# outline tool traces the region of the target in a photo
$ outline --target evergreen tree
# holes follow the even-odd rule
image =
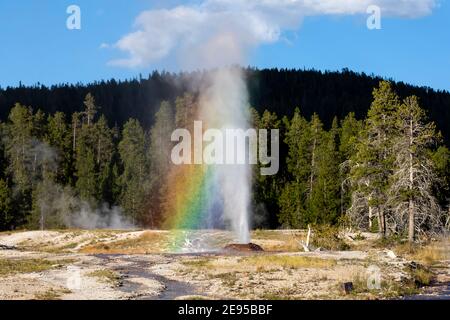
[[[389,177],[392,175],[394,156],[392,145],[396,132],[395,123],[395,112],[400,106],[400,100],[389,82],[383,81],[373,92],[374,99],[365,122],[365,127],[356,146],[356,151],[351,160],[351,166],[350,179],[354,188],[352,199],[352,205],[349,210],[354,222],[361,226],[373,229],[373,220],[375,217],[380,234],[385,235],[387,230],[386,225],[386,220],[389,220],[386,193],[389,186]]]
[[[279,202],[280,207],[279,222],[283,225],[288,227],[297,228],[303,227],[308,223],[307,214],[307,208],[306,204],[309,192],[311,172],[311,144],[312,138],[311,127],[306,119],[300,115],[300,112],[297,108],[290,122],[284,121],[288,129],[286,133],[285,142],[289,148],[287,160],[287,164],[289,175],[289,180],[284,187]]]
[[[155,122],[150,131],[150,144],[149,155],[153,174],[162,174],[167,173],[171,163],[171,151],[173,144],[171,141],[171,135],[175,128],[174,125],[174,118],[173,109],[169,102],[162,102],[160,108],[155,117]],[[180,107],[180,102],[178,101],[177,114],[176,118],[180,120],[177,124],[178,128],[185,128],[190,121],[184,122],[185,110],[189,108],[189,105],[185,105],[184,107]],[[191,103],[189,99],[187,103]],[[181,116],[178,112],[181,112]]]
[[[41,110],[37,110],[33,117],[33,136],[37,139],[41,139],[45,136],[47,128],[46,117],[45,113]]]
[[[10,220],[11,227],[12,229],[26,222],[31,209],[31,199],[34,180],[33,179],[34,175],[33,168],[35,161],[34,153],[31,150],[33,146],[33,126],[34,122],[32,109],[18,104],[16,104],[11,110],[9,117],[9,121],[6,127],[6,135],[5,139],[6,149],[6,153],[9,165],[7,169],[8,173],[11,177],[16,191],[13,198],[14,215]]]
[[[439,180],[439,183],[433,188],[436,190],[435,194],[439,201],[441,207],[446,208],[447,212],[446,219],[444,216],[443,222],[447,230],[450,228],[450,150],[445,146],[439,146],[436,150],[431,153],[431,157],[433,160],[434,167]]]
[[[33,129],[33,114],[32,109],[18,104],[11,110],[9,117],[9,122],[6,128],[6,151],[9,161],[9,166],[8,170],[12,177],[14,183],[21,192],[29,191],[32,184],[32,174],[31,170],[34,159],[30,152],[32,147]]]
[[[80,117],[80,113],[76,112],[74,113],[73,113],[71,118],[72,122],[71,121],[72,135],[72,149],[74,154],[76,153],[77,143],[77,141],[81,124]]]
[[[173,144],[171,141],[171,135],[175,128],[175,120],[178,119],[180,128],[185,128],[184,121],[189,121],[185,116],[191,102],[190,98],[188,98],[185,106],[181,104],[181,100],[178,100],[177,114],[176,118],[174,114],[172,105],[168,102],[162,102],[160,108],[155,117],[155,122],[150,131],[148,154],[150,166],[149,187],[149,200],[146,205],[146,210],[148,213],[149,225],[155,227],[161,225],[163,217],[167,210],[167,208],[173,204],[170,198],[169,187],[167,184],[167,176],[172,165],[171,158],[171,152]]]
[[[6,181],[0,178],[0,230],[6,230],[10,229],[13,218],[12,213],[13,215],[13,208],[12,193]]]
[[[361,120],[357,120],[354,113],[349,113],[344,119],[341,123],[341,131],[340,140],[339,151],[341,155],[341,159],[344,161],[351,158],[355,154],[356,150],[356,144],[358,140],[358,137],[361,132],[363,128],[363,124]]]
[[[148,177],[148,164],[146,156],[146,143],[145,134],[143,129],[138,121],[134,119],[130,119],[124,126],[121,140],[118,147],[123,166],[123,172],[120,178],[120,183],[122,191],[120,197],[120,204],[135,223],[138,221],[145,222],[145,215],[144,202],[147,191]]]
[[[394,170],[388,192],[389,203],[394,213],[389,224],[396,228],[396,232],[402,232],[407,230],[409,242],[414,242],[416,231],[435,230],[442,227],[442,212],[438,202],[433,193],[433,187],[438,178],[436,174],[430,150],[439,139],[434,123],[426,123],[425,118],[425,112],[419,105],[417,97],[407,97],[396,113],[396,124],[398,134],[393,142],[393,149],[395,156]]]
[[[315,190],[319,168],[318,163],[318,156],[319,150],[323,143],[324,137],[323,125],[319,118],[317,114],[313,114],[310,125],[311,127],[310,131],[311,135],[310,148],[310,165],[309,163],[310,170],[308,190],[308,200],[310,201]]]
[[[356,119],[354,113],[349,113],[341,123],[339,150],[341,164],[340,167],[340,178],[341,182],[340,191],[340,209],[341,215],[344,215],[351,203],[351,196],[353,191],[349,177],[350,165],[350,160],[356,154],[357,150],[356,148],[358,140],[363,129],[363,122]]]
[[[175,124],[177,128],[190,128],[193,124],[193,120],[196,118],[195,115],[197,109],[196,106],[195,97],[189,93],[185,93],[182,97],[178,97],[175,102]],[[162,107],[167,108],[168,106],[168,102],[162,102],[160,110],[158,112],[160,112],[159,119],[161,116]],[[156,115],[157,120],[159,115]]]
[[[264,227],[275,228],[278,224],[276,213],[279,212],[279,197],[281,193],[282,187],[280,176],[276,175],[261,175],[261,165],[253,167],[255,168],[253,175],[254,177],[254,227]],[[275,113],[270,112],[266,110],[260,119],[256,110],[251,108],[250,112],[254,125],[256,129],[266,129],[268,132],[268,141],[267,146],[268,150],[261,151],[272,156],[272,151],[270,148],[270,130],[275,129],[281,130],[281,122]],[[259,147],[261,149],[261,143]]]
[[[83,113],[85,121],[87,124],[89,126],[93,124],[95,115],[96,115],[98,108],[95,103],[95,99],[91,93],[88,93],[85,98],[84,102],[83,102],[85,109]]]
[[[71,137],[70,129],[66,123],[65,114],[61,112],[57,112],[53,115],[48,116],[47,132],[44,141],[57,151],[58,159],[58,170],[56,175],[55,182],[60,183],[64,185],[68,184],[72,184],[73,178],[73,163]]]
[[[98,189],[96,173],[95,166],[95,157],[93,149],[83,140],[85,139],[81,139],[77,146],[76,166],[75,164],[77,181],[76,182],[76,189],[81,198],[88,201],[92,202],[95,200],[98,193]]]
[[[85,200],[91,201],[92,203],[104,201],[110,203],[114,203],[113,186],[113,175],[118,172],[116,168],[113,172],[113,165],[112,161],[114,156],[113,131],[108,126],[106,118],[102,115],[97,122],[94,118],[98,108],[92,95],[88,94],[85,99],[84,103],[85,109],[83,113],[85,121],[79,126],[77,114],[72,117],[72,132],[73,144],[76,148],[75,162],[76,180],[76,188],[81,197]]]
[[[95,137],[96,170],[98,173],[98,191],[97,199],[111,203],[114,201],[112,189],[113,187],[113,163],[112,163],[115,152],[113,142],[113,132],[108,126],[106,118],[102,115],[98,121],[96,122],[94,127]]]
[[[5,138],[6,140],[5,131],[5,126],[6,125],[1,122],[0,123],[0,179],[5,179],[6,177],[6,171],[8,163],[7,162],[5,147]]]
[[[83,123],[79,124],[77,115],[73,115],[72,120],[74,144],[76,148],[75,161],[76,189],[81,198],[94,204],[99,198],[99,194],[102,193],[99,187],[99,179],[98,166],[99,162],[98,143],[98,131],[96,129],[93,117],[96,109],[95,102],[89,93],[84,101],[85,109],[83,113],[85,120]]]
[[[335,224],[339,216],[340,193],[339,156],[338,148],[339,138],[339,130],[336,118],[329,132],[324,133],[321,144],[317,146],[315,162],[317,166],[312,168],[316,172],[315,176],[314,187],[312,191],[311,199],[309,205],[309,209],[311,217],[310,220],[317,224]]]

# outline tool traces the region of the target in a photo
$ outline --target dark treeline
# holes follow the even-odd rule
[[[73,112],[81,112],[84,98],[90,92],[95,98],[102,114],[107,118],[110,126],[118,125],[120,127],[130,118],[138,119],[146,130],[153,124],[155,115],[162,101],[173,101],[186,92],[197,93],[197,84],[208,74],[204,72],[180,73],[154,72],[147,77],[124,81],[108,80],[85,85],[78,84],[47,87],[40,85],[29,87],[22,86],[0,90],[0,120],[6,120],[10,109],[17,103],[38,108],[47,113],[64,112],[68,118]],[[291,117],[294,113],[295,108],[301,106],[303,115],[309,119],[316,112],[326,127],[329,128],[335,115],[341,119],[353,111],[358,119],[365,117],[372,101],[372,91],[382,78],[345,70],[341,72],[324,72],[309,70],[263,69],[265,70],[249,69],[245,70],[251,104],[260,112],[266,110]],[[414,95],[418,97],[431,118],[445,137],[446,142],[450,140],[450,93],[421,87],[417,87],[399,82],[392,85],[401,97]]]
[[[253,226],[259,228],[303,228],[310,224],[342,224],[379,232],[384,235],[409,235],[411,242],[417,235],[434,234],[449,228],[449,208],[450,154],[437,127],[427,116],[423,101],[415,96],[401,96],[396,90],[397,86],[383,80],[372,88],[368,108],[354,106],[360,112],[367,109],[361,119],[353,111],[336,117],[327,113],[330,124],[326,124],[316,109],[293,108],[290,115],[287,107],[276,113],[264,102],[260,108],[251,108],[253,126],[262,129],[281,129],[280,172],[273,176],[260,176],[256,166],[253,183],[252,208],[254,215]],[[195,95],[177,87],[181,94],[174,100],[161,101],[148,127],[139,120],[147,111],[142,108],[140,116],[128,101],[129,110],[118,116],[112,107],[99,106],[96,94],[105,99],[110,89],[86,94],[78,106],[68,113],[65,107],[39,105],[32,107],[16,102],[0,124],[0,229],[84,227],[83,220],[95,220],[89,227],[114,227],[110,217],[118,213],[131,225],[155,228],[164,227],[165,214],[173,203],[167,179],[174,167],[169,158],[173,144],[169,139],[174,128],[189,128],[195,119],[198,102]],[[149,98],[138,94],[142,89],[138,81],[114,84],[122,89],[112,93],[111,105],[127,100],[124,88],[134,88],[130,96],[143,101]],[[295,75],[325,77],[374,79],[349,73],[320,75],[315,72],[261,71],[258,77],[264,78],[266,72],[291,78]],[[10,90],[23,90],[24,95],[41,90],[48,93],[48,99],[59,90],[73,90],[73,98],[85,90],[102,88],[102,83],[96,86],[57,88],[52,90],[19,88]],[[432,99],[445,100],[448,95],[405,86],[404,90],[416,90]],[[267,104],[296,103],[282,100],[274,87]],[[359,98],[352,100],[348,92],[335,93],[352,101],[363,99],[356,80],[353,91]],[[330,89],[317,90],[315,101],[326,101],[326,94]],[[329,109],[341,115],[341,107],[335,110],[338,99],[335,95]],[[259,90],[268,90],[269,80],[260,80]],[[167,91],[174,90],[164,79]],[[300,87],[302,81],[292,81]],[[316,85],[327,87],[323,81]],[[294,91],[286,97],[296,96]]]

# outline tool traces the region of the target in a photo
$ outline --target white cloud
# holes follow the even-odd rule
[[[99,47],[101,49],[106,49],[110,48],[110,45],[107,43],[101,43]]]
[[[298,29],[304,17],[323,15],[352,15],[365,14],[369,5],[376,5],[381,8],[383,16],[415,18],[431,14],[437,0],[205,0],[199,4],[163,9],[143,11],[136,19],[134,25],[135,31],[124,36],[113,46],[128,54],[126,59],[113,60],[109,64],[127,67],[145,66],[160,61],[176,51],[178,62],[187,67],[206,67],[244,62],[248,50],[262,44],[273,43],[281,40],[283,31]]]

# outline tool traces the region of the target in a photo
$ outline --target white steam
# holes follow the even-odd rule
[[[111,207],[107,204],[104,203],[100,208],[94,209],[86,202],[82,202],[79,209],[69,215],[66,221],[68,227],[71,227],[85,229],[117,229],[115,230],[129,229],[133,229],[133,224],[125,218],[123,211],[120,207],[115,206]]]
[[[223,130],[223,132],[227,129],[245,129],[249,127],[248,114],[248,97],[246,85],[243,79],[241,69],[237,68],[222,68],[212,73],[208,82],[209,86],[204,91],[200,99],[201,118],[206,120],[206,122],[211,128]],[[229,224],[241,243],[247,243],[250,241],[249,222],[250,194],[251,196],[251,167],[247,164],[237,164],[233,165],[227,164],[225,165],[218,165],[216,169],[215,181],[218,193],[216,196],[223,201],[223,219]],[[232,150],[225,150],[226,153]]]
[[[111,207],[107,202],[96,208],[92,206],[87,202],[78,198],[70,187],[63,187],[50,181],[44,181],[38,185],[37,200],[36,202],[39,208],[40,214],[39,222],[41,229],[64,227],[68,228],[91,229],[113,229],[120,230],[133,228],[133,224],[127,219],[122,209],[116,206]]]
[[[60,228],[65,227],[87,229],[128,229],[133,228],[133,224],[126,218],[122,209],[116,206],[111,207],[104,202],[100,207],[95,208],[85,201],[79,198],[69,186],[64,187],[54,182],[53,178],[58,171],[58,164],[59,158],[57,150],[45,143],[33,138],[31,141],[29,151],[27,152],[26,163],[29,172],[32,173],[32,179],[36,187],[34,194],[38,218],[37,222],[42,230],[49,228]]]

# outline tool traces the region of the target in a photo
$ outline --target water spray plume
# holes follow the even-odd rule
[[[247,244],[250,240],[249,223],[250,216],[249,209],[251,189],[251,169],[249,164],[193,164],[174,166],[168,176],[169,194],[165,209],[166,213],[166,227],[177,230],[210,229],[224,226],[229,228],[234,232],[236,241]],[[240,68],[219,68],[211,73],[203,90],[200,95],[195,118],[203,123],[202,131],[208,128],[214,128],[224,132],[228,129],[244,129],[249,127],[248,114],[247,91]],[[186,236],[185,232],[180,232],[173,243],[172,248],[181,247],[186,244]],[[234,150],[225,150],[226,153],[234,153]],[[194,143],[193,149],[198,148],[198,143]],[[237,137],[242,138],[245,142],[245,137]]]

